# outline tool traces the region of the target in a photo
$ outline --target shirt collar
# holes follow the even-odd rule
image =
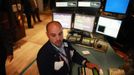
[[[58,50],[60,50],[64,48],[64,44],[62,43],[61,47],[58,47],[52,43],[51,43],[53,47],[54,47]]]

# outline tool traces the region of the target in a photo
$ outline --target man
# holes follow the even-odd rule
[[[54,0],[50,0],[49,4],[50,2],[50,9],[53,10],[54,9],[56,5],[55,4],[56,1]]]
[[[38,22],[42,22],[40,18],[40,15],[38,5],[37,0],[30,0],[30,5],[31,3],[33,13],[32,14],[33,20],[36,24],[37,21],[36,20],[37,17]]]
[[[72,63],[73,62],[78,63],[76,64],[84,65],[90,68],[94,68],[96,67],[97,69],[97,65],[91,63],[90,64],[88,60],[87,62],[87,59],[83,57],[78,53],[76,51],[71,45],[70,43],[63,39],[63,31],[62,27],[60,23],[56,21],[51,21],[53,22],[48,23],[46,27],[47,32],[46,33],[49,39],[47,43],[42,47],[38,53],[37,58],[37,64],[39,71],[40,75],[71,75]]]
[[[32,24],[31,17],[33,13],[32,7],[30,3],[30,0],[21,0],[21,3],[23,7],[25,15],[26,15],[27,20],[28,28],[33,28]]]

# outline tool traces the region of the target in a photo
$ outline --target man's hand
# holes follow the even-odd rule
[[[86,67],[90,68],[91,69],[96,68],[99,72],[99,66],[95,64],[87,62],[86,63]]]
[[[13,55],[8,55],[7,58],[7,59],[10,63],[13,59]]]

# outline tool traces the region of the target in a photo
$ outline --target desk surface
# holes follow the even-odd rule
[[[79,45],[73,45],[73,46],[81,55],[85,57],[91,62],[97,64],[102,68],[104,75],[109,75],[108,72],[109,68],[117,68],[122,66],[122,64],[123,66],[125,62],[124,61],[124,60],[119,57],[114,51],[109,44],[107,52],[103,52],[97,51],[95,49],[88,47],[90,48]],[[80,65],[75,64],[73,65],[77,67],[73,67],[73,75],[78,75],[78,66]],[[83,50],[87,50],[91,53],[88,55],[83,55],[82,52]]]

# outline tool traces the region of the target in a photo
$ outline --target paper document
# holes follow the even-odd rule
[[[85,55],[87,55],[91,53],[87,50],[81,52]]]

